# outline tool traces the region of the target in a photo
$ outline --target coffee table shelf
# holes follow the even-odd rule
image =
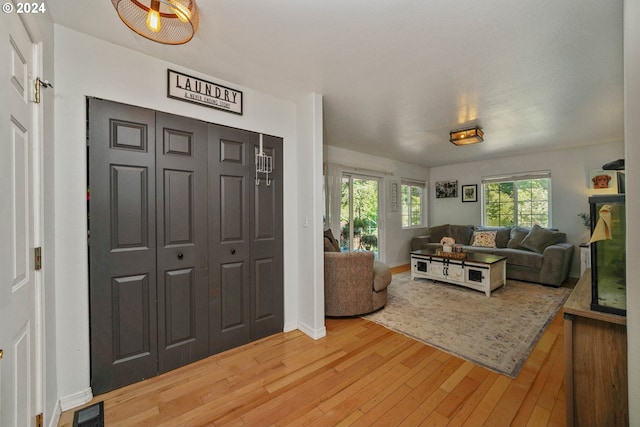
[[[450,258],[436,255],[427,250],[411,251],[411,279],[422,278],[459,285],[484,292],[488,298],[492,291],[506,284],[506,257],[488,254],[476,253],[468,253],[464,259]]]

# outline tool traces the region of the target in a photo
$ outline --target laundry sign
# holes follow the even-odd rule
[[[168,69],[168,97],[227,111],[236,114],[243,115],[243,92],[191,76]]]

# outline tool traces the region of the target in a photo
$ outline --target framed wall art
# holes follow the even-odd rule
[[[614,194],[618,193],[618,175],[616,170],[591,169],[589,172],[587,185],[592,192],[599,194]]]
[[[451,180],[449,181],[440,181],[435,183],[435,188],[436,198],[454,198],[458,197],[458,180]]]
[[[399,183],[394,181],[395,182],[391,182],[391,211],[394,212],[398,211],[399,203]]]
[[[471,185],[462,185],[461,191],[462,193],[462,202],[477,202],[477,184],[473,184]]]

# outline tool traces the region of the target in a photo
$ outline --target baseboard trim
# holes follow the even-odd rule
[[[305,324],[299,322],[298,325],[298,329],[310,337],[315,340],[322,338],[326,336],[326,327],[322,326],[324,327],[317,329],[312,328]]]
[[[60,410],[63,412],[78,407],[91,401],[93,397],[91,388],[89,388],[71,395],[60,398]]]
[[[283,332],[290,332],[298,329],[298,327],[297,322],[289,322],[285,323],[283,328]]]
[[[393,267],[390,269],[392,274],[398,274],[406,271],[410,271],[410,264],[406,264],[402,265]]]
[[[60,406],[60,402],[58,401],[53,409],[53,413],[51,415],[48,426],[51,427],[57,427],[58,424],[62,413]]]

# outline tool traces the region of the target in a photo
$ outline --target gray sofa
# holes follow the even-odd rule
[[[555,230],[542,228],[536,225],[530,229],[518,227],[482,227],[471,225],[456,225],[447,224],[429,228],[429,235],[414,237],[411,243],[411,250],[433,250],[441,248],[440,240],[444,237],[453,237],[457,245],[462,245],[465,252],[476,252],[494,254],[507,257],[506,275],[508,279],[513,279],[539,283],[558,287],[567,279],[570,270],[573,252],[573,245],[566,242],[566,234]],[[495,247],[490,247],[492,237],[495,241]]]

